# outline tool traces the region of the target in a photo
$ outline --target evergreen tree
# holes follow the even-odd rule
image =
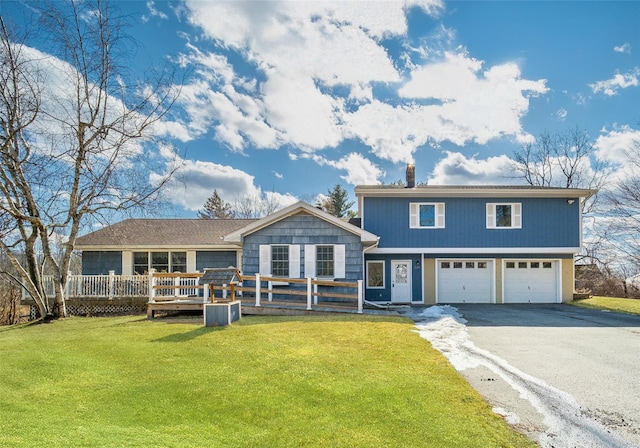
[[[327,191],[328,195],[327,197],[317,202],[316,205],[326,212],[340,218],[348,217],[350,218],[356,215],[350,208],[354,205],[354,201],[348,202],[348,192],[337,183],[333,188]]]
[[[208,198],[203,206],[203,210],[197,210],[198,218],[203,219],[225,219],[234,218],[235,214],[230,203],[223,201],[215,189],[212,196]]]

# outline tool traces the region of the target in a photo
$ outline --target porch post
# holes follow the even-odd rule
[[[312,310],[312,279],[311,277],[307,277],[307,310]]]
[[[273,286],[272,281],[269,281],[268,284],[268,291],[269,289],[268,297],[268,301],[271,302],[273,298],[273,295],[272,290]]]
[[[357,286],[358,293],[357,291],[358,300],[358,305],[357,303],[358,309],[357,313],[363,313],[363,280],[359,280],[357,281],[358,287]]]
[[[203,302],[205,303],[209,303],[210,288],[210,284],[204,284],[203,287]]]
[[[255,289],[256,287],[255,296],[256,301],[255,306],[258,307],[262,305],[260,303],[261,299],[261,285],[260,274],[256,272],[255,277]]]
[[[114,270],[110,270],[109,273],[108,294],[108,296],[109,300],[113,300],[114,296],[115,273],[115,271]]]
[[[148,288],[149,302],[154,302],[155,296],[155,288],[154,290],[155,283],[155,279],[154,275],[155,269],[151,268],[148,273]]]

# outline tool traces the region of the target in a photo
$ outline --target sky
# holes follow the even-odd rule
[[[513,151],[545,132],[556,133],[581,128],[596,142],[596,159],[614,171],[623,168],[622,154],[640,134],[640,1],[450,1],[429,0],[385,1],[269,1],[131,0],[114,2],[133,25],[127,30],[137,42],[137,52],[125,63],[139,74],[165,62],[189,75],[181,81],[181,97],[157,129],[158,136],[178,151],[180,170],[164,195],[170,206],[162,210],[165,217],[193,217],[215,189],[227,203],[247,198],[269,199],[286,206],[300,199],[310,202],[338,183],[355,199],[354,186],[404,181],[406,163],[416,163],[416,182],[445,185],[518,183],[511,166]],[[0,13],[19,22],[34,12],[30,0],[0,0]]]

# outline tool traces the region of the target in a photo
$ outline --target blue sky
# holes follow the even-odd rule
[[[135,25],[128,30],[139,43],[138,53],[127,63],[141,72],[168,59],[188,73],[177,106],[156,132],[180,152],[182,167],[178,179],[165,194],[171,205],[164,215],[192,217],[215,188],[229,203],[244,197],[272,198],[285,206],[298,199],[312,200],[338,182],[352,194],[354,185],[394,182],[403,178],[407,161],[416,163],[416,179],[434,184],[514,184],[509,158],[517,147],[544,132],[561,132],[577,127],[586,130],[597,143],[597,157],[613,171],[618,170],[623,149],[640,138],[640,1],[469,1],[455,2],[425,1],[241,2],[135,0],[115,2]],[[19,23],[23,13],[31,10],[31,2],[0,0],[0,13],[11,16]]]

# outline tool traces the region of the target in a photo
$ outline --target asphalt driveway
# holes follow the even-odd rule
[[[443,352],[461,373],[512,425],[548,447],[640,446],[640,317],[585,309],[567,305],[478,305],[462,304],[455,307],[439,307],[437,312],[424,311],[427,320],[421,318],[420,310],[413,310],[412,314],[422,335]],[[453,313],[451,322],[436,316]]]

